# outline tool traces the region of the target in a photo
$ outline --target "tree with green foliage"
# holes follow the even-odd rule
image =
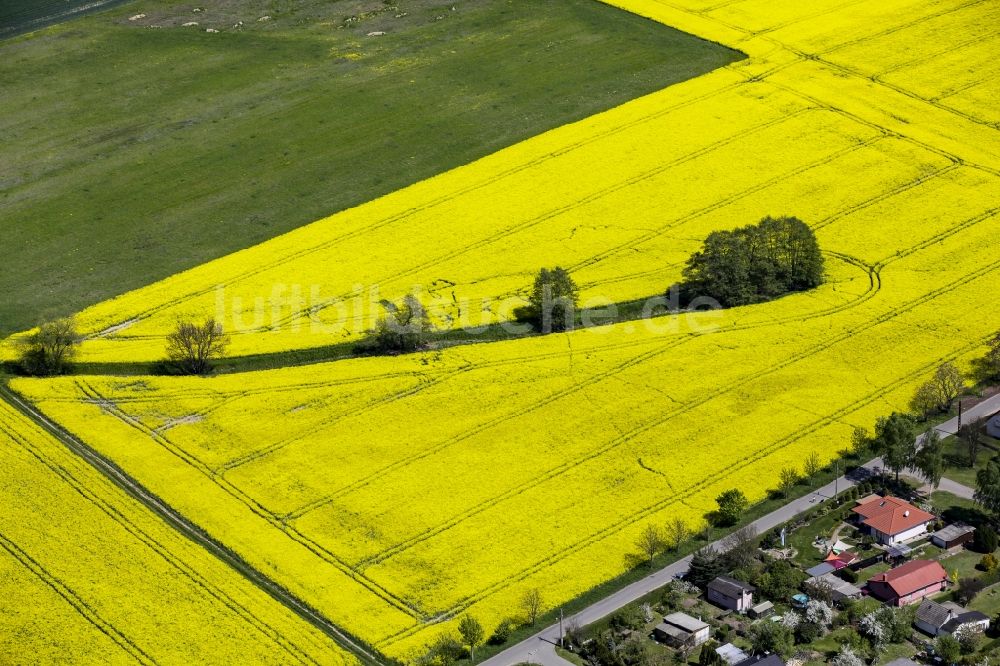
[[[976,490],[974,496],[976,502],[996,518],[1000,518],[1000,461],[999,457],[988,462],[986,466],[977,472],[976,481]]]
[[[988,553],[981,558],[977,568],[987,573],[993,573],[1000,569],[1000,562],[993,553]]]
[[[684,541],[691,537],[692,533],[688,524],[681,516],[674,516],[668,520],[665,526],[664,537],[670,549],[675,551],[678,550]]]
[[[784,656],[790,653],[794,645],[793,630],[777,622],[758,622],[750,626],[747,631],[747,636],[754,654],[761,655],[771,653]]]
[[[895,473],[896,481],[898,482],[901,471],[914,465],[917,449],[916,444],[915,425],[911,416],[899,413],[894,413],[887,417],[880,417],[876,424],[873,446],[876,452],[881,455],[886,467]]]
[[[719,526],[727,526],[736,524],[748,507],[749,503],[746,497],[740,489],[729,489],[720,494],[716,499],[718,507],[717,516]]]
[[[685,579],[692,584],[702,589],[706,589],[709,583],[717,577],[725,573],[725,564],[721,555],[711,546],[706,546],[694,552]]]
[[[716,650],[720,646],[715,640],[710,640],[702,645],[698,660],[699,666],[726,666],[727,662],[722,657]]]
[[[83,337],[77,330],[75,320],[71,318],[62,318],[42,324],[20,344],[20,366],[26,374],[41,376],[61,375],[69,371]]]
[[[747,568],[754,564],[758,548],[758,533],[754,525],[745,525],[725,538],[722,544],[724,553],[723,560],[725,568],[730,571]]]
[[[536,588],[531,588],[523,593],[521,600],[521,607],[524,612],[529,625],[534,626],[541,611],[543,606],[543,598],[540,589]]]
[[[977,552],[984,553],[993,553],[1000,545],[1000,538],[995,530],[989,525],[981,525],[974,534],[973,547]]]
[[[645,619],[642,610],[636,605],[630,604],[625,606],[610,617],[608,622],[609,626],[617,630],[633,630],[642,628],[645,623]]]
[[[968,466],[973,467],[977,466],[979,454],[985,442],[983,435],[986,423],[986,417],[970,420],[963,424],[958,432],[958,436],[965,446],[968,457]]]
[[[755,582],[756,587],[765,598],[777,601],[785,601],[795,594],[801,583],[804,576],[799,569],[791,564],[787,559],[774,560],[766,565],[764,573]]]
[[[507,642],[516,626],[516,622],[510,618],[504,618],[499,623],[494,630],[489,639],[489,643],[492,645],[502,645]]]
[[[465,645],[469,647],[471,661],[475,662],[475,648],[484,641],[485,632],[481,624],[471,615],[464,616],[459,625],[458,630]]]
[[[946,412],[950,410],[954,402],[965,388],[965,380],[959,369],[952,362],[944,362],[936,371],[932,381],[938,400],[938,406],[940,410]]]
[[[988,350],[984,360],[987,371],[992,378],[1000,378],[1000,330],[990,341]]]
[[[537,330],[543,333],[559,332],[572,328],[579,299],[578,288],[568,271],[558,266],[552,269],[542,268],[536,277],[526,307],[518,309],[515,313],[516,319],[530,324]]]
[[[779,472],[779,483],[778,490],[782,497],[789,497],[800,479],[798,472],[794,468],[786,467]]]
[[[946,467],[944,447],[940,434],[934,427],[925,432],[919,451],[916,453],[915,466],[935,491],[939,486]]]
[[[813,450],[807,455],[803,465],[803,474],[808,480],[818,475],[823,468],[819,454]]]
[[[223,357],[231,339],[225,332],[221,323],[210,317],[199,324],[193,321],[180,319],[176,323],[175,330],[167,336],[167,355],[169,362],[184,374],[201,375],[211,372],[213,360]]]
[[[727,308],[770,300],[788,293],[815,288],[822,283],[824,276],[824,260],[814,232],[808,225],[794,217],[766,217],[755,225],[750,225],[730,231],[714,231],[707,237],[701,250],[690,257],[683,271],[682,296],[689,302],[698,297],[712,297]]]
[[[407,295],[400,304],[385,303],[386,313],[377,319],[375,326],[355,347],[355,351],[360,354],[390,354],[414,352],[426,347],[435,329],[425,308],[416,296]]]
[[[939,404],[939,399],[938,392],[933,382],[928,381],[919,386],[910,402],[910,409],[914,412],[920,415],[922,419],[926,421],[932,412],[938,408]]]
[[[978,652],[983,643],[984,635],[981,628],[971,625],[965,625],[958,628],[954,635],[959,642],[960,650],[963,655],[971,655]]]
[[[442,634],[435,639],[428,647],[427,651],[417,661],[418,666],[451,666],[461,659],[464,652],[464,648],[457,638],[449,634]]]
[[[942,634],[937,637],[934,643],[934,648],[937,655],[943,660],[945,664],[954,664],[961,658],[961,647],[959,641],[953,636],[949,634]]]
[[[861,426],[857,426],[852,430],[850,452],[857,457],[864,457],[872,447],[872,441],[871,436],[867,429]]]
[[[660,553],[665,547],[664,539],[660,531],[655,525],[649,524],[643,531],[638,539],[637,544],[643,553],[647,560],[647,566],[652,567],[656,555]]]

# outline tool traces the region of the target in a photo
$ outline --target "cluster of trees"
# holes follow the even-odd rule
[[[911,409],[925,420],[934,412],[946,412],[950,411],[955,401],[961,394],[965,387],[965,381],[963,375],[952,362],[944,362],[937,370],[933,378],[921,385],[914,394],[910,404]]]
[[[817,287],[824,281],[824,261],[814,231],[797,217],[769,217],[757,223],[730,231],[715,231],[707,237],[701,250],[692,255],[684,268],[681,289],[682,298],[688,303],[699,297],[711,297],[724,306],[731,307],[767,301],[791,292],[802,291]]]
[[[940,483],[947,466],[944,445],[939,432],[933,428],[928,429],[921,438],[919,444],[917,440],[918,429],[916,420],[908,414],[895,412],[887,417],[879,417],[876,423],[874,437],[862,428],[856,428],[852,438],[852,446],[855,452],[862,454],[870,452],[881,456],[886,468],[894,473],[898,483],[901,472],[909,468],[918,471],[932,487],[936,488]]]

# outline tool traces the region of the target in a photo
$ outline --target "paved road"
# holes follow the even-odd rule
[[[565,618],[565,625],[572,623],[584,626],[606,617],[622,607],[667,584],[674,576],[687,570],[690,560],[688,556],[600,600],[571,616]],[[850,478],[842,476],[811,494],[795,500],[754,522],[754,527],[761,533],[787,522],[838,492],[855,485],[881,468],[881,459],[875,459],[851,474]],[[554,624],[483,662],[483,666],[511,666],[525,661],[546,666],[573,666],[555,653],[555,646],[559,638],[559,625]],[[1000,395],[996,395],[963,413],[963,422],[1000,411]],[[945,478],[940,487],[961,497],[968,497],[973,490]],[[939,425],[936,429],[943,435],[956,434],[958,426],[957,417]],[[717,549],[722,550],[721,540],[713,544]]]

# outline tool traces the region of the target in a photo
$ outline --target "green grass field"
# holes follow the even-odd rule
[[[5,270],[0,275],[0,334],[22,329],[255,243],[473,160],[531,136],[732,62],[738,53],[590,0],[469,0],[443,4],[421,0],[400,0],[398,6],[372,1],[223,0],[195,13],[195,5],[153,0],[132,3],[0,43],[0,66],[5,112],[0,122],[0,219],[3,225]]]

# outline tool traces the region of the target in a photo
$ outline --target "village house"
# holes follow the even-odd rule
[[[748,660],[750,656],[737,646],[731,643],[727,643],[716,648],[715,652],[730,666],[736,666]]]
[[[822,575],[812,577],[806,581],[806,585],[811,586],[820,586],[829,590],[831,595],[832,600],[836,603],[841,604],[849,600],[855,600],[861,598],[862,594],[862,590],[849,582],[831,573],[827,573]]]
[[[893,545],[920,536],[926,532],[928,524],[935,519],[933,515],[895,497],[882,497],[875,495],[863,499],[852,511],[858,516],[858,522],[862,529],[884,545]]]
[[[743,582],[728,576],[719,576],[709,583],[707,587],[707,599],[712,603],[724,608],[742,613],[746,613],[753,605],[753,597],[754,587]]]
[[[947,573],[939,562],[927,560],[913,560],[886,572],[872,577],[867,584],[870,594],[885,603],[896,606],[902,606],[919,601],[925,597],[938,593],[945,589],[947,582]]]
[[[990,625],[990,620],[988,616],[978,611],[969,611],[959,605],[952,602],[946,602],[941,604],[929,599],[925,599],[916,612],[914,624],[919,630],[933,637],[945,634],[953,634],[962,629],[970,627],[980,631],[986,631]]]
[[[707,623],[683,613],[677,612],[665,616],[662,622],[654,628],[653,633],[656,640],[675,647],[694,647],[706,642],[710,636],[710,627]]]

